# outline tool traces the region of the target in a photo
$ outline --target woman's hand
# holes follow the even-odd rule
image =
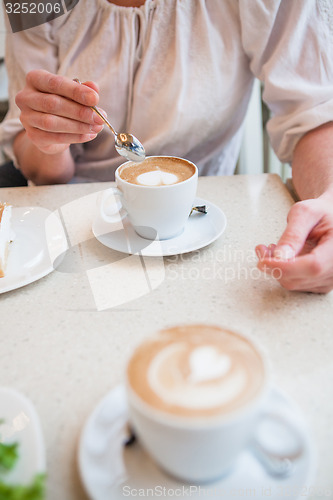
[[[289,290],[294,290],[321,293],[327,293],[333,289],[333,192],[327,192],[317,198],[298,202],[289,211],[286,228],[277,245],[257,245],[256,250],[259,259],[258,268],[269,273],[279,281],[282,286]]]
[[[26,75],[26,87],[16,95],[16,103],[21,111],[20,119],[30,141],[42,152],[50,155],[60,153],[68,149],[70,144],[77,143],[83,143],[94,139],[103,127],[103,120],[89,107],[98,105],[98,86],[92,82],[87,82],[83,85],[77,83],[68,78],[50,73],[44,70],[33,70]]]

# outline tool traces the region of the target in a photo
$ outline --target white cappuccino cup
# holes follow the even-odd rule
[[[128,363],[126,380],[130,424],[142,445],[158,465],[169,474],[189,483],[201,483],[215,480],[229,473],[240,454],[254,438],[258,424],[264,418],[275,418],[267,414],[266,407],[270,386],[270,377],[266,357],[253,340],[248,337],[216,326],[200,325],[186,325],[163,330],[137,347]]]
[[[196,195],[198,175],[197,167],[191,162],[181,158],[161,156],[148,157],[141,163],[129,162],[121,165],[116,171],[115,176],[117,187],[105,190],[100,197],[99,202],[100,215],[104,221],[112,223],[115,221],[115,214],[120,207],[120,218],[127,217],[139,236],[152,240],[158,239],[160,240],[172,238],[182,233],[189,216]],[[115,195],[121,203],[117,207],[114,200]]]

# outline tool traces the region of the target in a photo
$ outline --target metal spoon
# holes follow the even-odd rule
[[[115,139],[115,148],[119,154],[123,156],[128,160],[136,162],[142,162],[145,158],[145,151],[143,146],[137,138],[131,134],[125,132],[117,133],[105,116],[94,106],[91,106],[91,109],[96,112],[110,129],[114,135]],[[80,80],[78,78],[74,78],[74,81],[81,84]]]

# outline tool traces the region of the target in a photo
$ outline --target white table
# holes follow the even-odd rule
[[[208,322],[222,325],[254,335],[269,353],[277,384],[295,399],[306,415],[318,449],[319,465],[315,489],[333,488],[333,405],[332,398],[333,376],[333,294],[319,295],[288,292],[273,280],[256,272],[255,244],[276,242],[284,227],[288,210],[293,202],[285,187],[276,175],[259,175],[212,178],[199,178],[198,196],[219,205],[226,214],[228,222],[226,231],[218,241],[206,248],[183,256],[165,258],[161,269],[166,274],[157,288],[131,301],[109,309],[97,311],[86,269],[121,261],[132,275],[134,288],[137,277],[128,257],[103,247],[93,237],[91,232],[92,196],[85,199],[85,212],[75,213],[77,202],[67,203],[105,188],[106,184],[91,184],[1,189],[0,199],[21,206],[43,206],[54,210],[60,207],[72,245],[78,242],[72,262],[83,263],[85,267],[73,273],[56,271],[34,283],[1,296],[0,309],[1,351],[0,374],[1,384],[15,388],[28,396],[35,405],[41,420],[46,445],[48,469],[48,500],[82,500],[86,498],[79,479],[76,460],[77,445],[84,422],[99,401],[110,389],[123,380],[124,366],[133,346],[158,329],[179,323]],[[155,264],[160,271],[161,262],[157,260]]]

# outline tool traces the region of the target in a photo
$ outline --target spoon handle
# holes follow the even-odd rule
[[[91,109],[96,112],[105,123],[111,130],[115,137],[117,136],[117,134],[112,126],[105,116],[94,106],[91,106]]]
[[[90,106],[91,109],[96,112],[105,123],[110,129],[116,138],[117,134],[116,132],[110,123],[104,115],[94,106]],[[82,84],[80,80],[78,78],[74,78],[73,81],[78,82],[76,83]]]

